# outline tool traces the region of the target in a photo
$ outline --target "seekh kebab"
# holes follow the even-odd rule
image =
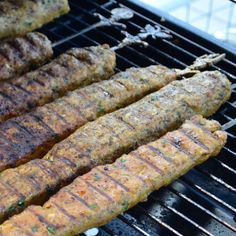
[[[0,236],[27,236],[31,235],[40,236],[46,236],[52,234],[56,236],[73,236],[83,232],[89,228],[101,226],[109,221],[116,216],[142,201],[145,201],[150,193],[155,190],[170,183],[180,176],[184,174],[195,166],[205,161],[210,157],[217,155],[224,145],[227,137],[226,132],[219,130],[220,126],[218,122],[204,119],[199,116],[195,116],[189,121],[185,122],[180,129],[169,133],[157,140],[140,147],[127,155],[123,155],[119,158],[113,164],[96,167],[86,174],[75,179],[73,183],[63,188],[55,195],[48,200],[43,206],[31,206],[17,216],[14,216],[0,227]]]
[[[22,35],[35,29],[40,27],[45,24],[62,15],[68,13],[69,7],[68,0],[46,0],[48,1],[42,0],[0,0],[0,38],[19,35]]]
[[[11,215],[21,211],[30,204],[43,203],[47,197],[79,175],[83,174],[98,165],[111,163],[121,155],[130,151],[139,146],[154,140],[167,132],[179,127],[185,120],[196,114],[200,114],[206,117],[214,114],[217,110],[230,96],[231,92],[231,88],[229,80],[221,73],[217,71],[206,71],[208,72],[199,73],[190,78],[179,81],[174,81],[164,87],[158,91],[149,95],[137,102],[124,108],[103,116],[92,122],[86,124],[78,129],[71,135],[63,141],[55,145],[47,154],[43,159],[36,159],[13,169],[8,169],[0,173],[0,221],[2,221]]]
[[[8,120],[0,124],[0,144],[0,151],[1,155],[0,162],[0,171],[12,167],[17,166],[32,159],[41,157],[48,152],[53,145],[66,137],[79,127],[90,121],[94,120],[98,117],[112,111],[125,106],[145,96],[146,94],[157,90],[176,79],[176,75],[175,71],[162,66],[151,66],[146,68],[132,68],[114,75],[110,80],[98,82],[86,87],[71,92],[67,95],[50,103],[38,108],[30,113],[25,114]]]
[[[92,83],[98,81],[108,79],[113,74],[116,62],[115,53],[110,49],[108,45],[102,45],[102,46],[83,48],[75,48],[67,51],[51,62],[39,68],[20,77],[1,83],[0,90],[0,122],[4,121],[10,118],[31,110],[38,106],[43,105],[63,95],[67,92]]]
[[[6,39],[0,42],[0,81],[6,80],[20,75],[24,73],[29,71],[33,67],[40,66],[48,61],[52,57],[53,53],[51,42],[49,40],[46,36],[40,33],[36,32],[32,32],[27,34],[24,36]]]

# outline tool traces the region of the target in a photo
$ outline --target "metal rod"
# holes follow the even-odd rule
[[[236,232],[236,227],[233,226],[228,223],[210,211],[194,201],[184,194],[178,191],[171,186],[168,186],[167,188],[181,198],[186,200],[189,203],[200,209],[205,213],[213,218],[220,223],[221,223],[227,227],[228,228],[235,232]]]

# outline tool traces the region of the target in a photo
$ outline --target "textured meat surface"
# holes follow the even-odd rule
[[[121,155],[135,149],[137,146],[142,145],[156,139],[168,131],[172,130],[180,126],[182,122],[195,114],[200,114],[204,116],[210,116],[229,98],[231,90],[230,83],[226,77],[219,72],[205,72],[185,80],[172,82],[160,90],[149,95],[137,102],[127,107],[103,116],[92,122],[87,123],[63,141],[54,146],[43,159],[36,159],[13,169],[7,169],[0,174],[0,221],[4,220],[10,215],[23,209],[28,205],[34,203],[41,203],[51,194],[57,189],[70,181],[77,176],[86,172],[97,165],[111,163]]]
[[[46,154],[55,143],[61,140],[86,123],[93,120],[102,115],[134,102],[147,94],[164,86],[176,78],[175,72],[165,67],[159,66],[152,66],[145,68],[131,68],[112,77],[110,80],[98,82],[84,88],[76,90],[63,97],[36,109],[36,110],[18,117],[10,119],[0,125],[1,140],[5,144],[0,146],[1,159],[0,166],[0,171],[10,167],[16,166],[34,158],[39,158]]]
[[[160,139],[143,146],[132,152],[117,159],[113,164],[96,167],[88,173],[74,180],[73,183],[63,188],[42,207],[38,206],[30,206],[21,214],[13,217],[0,226],[0,231],[2,236],[27,235],[49,235],[52,231],[54,235],[61,236],[77,235],[90,228],[102,225],[121,213],[135,205],[140,201],[144,201],[151,192],[160,188],[168,184],[185,173],[193,167],[208,159],[209,157],[217,155],[226,141],[226,133],[218,130],[220,126],[218,122],[204,119],[200,116],[195,116],[190,121],[186,121],[179,130],[168,133]]]
[[[78,48],[72,49],[61,55],[56,59],[40,68],[34,71],[28,73],[20,77],[2,83],[0,87],[0,122],[34,109],[35,107],[43,105],[63,95],[67,92],[92,83],[98,81],[108,79],[113,74],[115,65],[115,53],[109,49],[108,45],[102,45],[102,46],[83,48]]]
[[[0,0],[0,38],[18,35],[22,35],[35,29],[40,27],[45,24],[60,16],[61,15],[66,14],[69,10],[68,0],[16,0],[18,1],[12,0]]]
[[[0,42],[0,81],[3,80],[9,79],[27,72],[30,68],[38,66],[44,64],[52,57],[53,53],[51,43],[46,36],[42,34],[37,32],[32,32],[34,33],[29,33],[24,36],[7,39]]]

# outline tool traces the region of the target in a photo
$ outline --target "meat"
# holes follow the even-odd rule
[[[52,56],[53,54],[51,43],[48,38],[44,35],[40,33],[35,32],[33,33],[29,33],[24,36],[20,37],[12,38],[4,40],[0,42],[0,81],[9,79],[15,77],[24,73],[28,71],[33,67],[39,66],[46,63]]]
[[[66,14],[69,10],[68,0],[18,0],[0,0],[0,38],[18,35],[22,35],[35,29],[40,27],[45,24],[60,16],[61,15]]]
[[[48,64],[34,71],[28,73],[23,76],[2,83],[0,87],[0,122],[29,111],[37,107],[45,104],[63,95],[67,92],[100,80],[104,80],[109,78],[113,74],[115,65],[115,53],[111,50],[107,44],[102,46],[83,48],[75,48],[68,51],[57,58]]]
[[[0,152],[2,155],[0,165],[0,171],[10,167],[17,166],[27,161],[35,158],[39,158],[46,154],[55,143],[61,140],[86,123],[93,120],[102,115],[134,102],[148,93],[157,90],[176,79],[176,74],[174,71],[162,66],[151,66],[146,68],[131,68],[124,72],[119,73],[114,76],[110,80],[98,82],[86,87],[69,93],[68,95],[36,109],[36,110],[18,117],[10,119],[0,125],[0,131],[1,139],[4,144],[0,146]]]
[[[231,93],[230,81],[219,71],[200,73],[191,78],[180,81],[175,81],[170,83],[160,90],[149,95],[137,102],[127,107],[103,116],[92,122],[86,124],[78,129],[65,140],[55,145],[43,159],[36,159],[13,169],[8,169],[2,172],[0,176],[0,221],[2,221],[14,213],[22,211],[28,205],[37,203],[41,203],[56,190],[70,181],[77,176],[85,173],[95,166],[107,163],[111,163],[122,154],[132,150],[141,145],[156,139],[168,131],[172,130],[179,127],[183,121],[195,114],[200,114],[204,116],[210,116],[228,99]]]
[[[227,135],[225,131],[219,131],[220,126],[218,122],[206,120],[199,116],[195,116],[189,121],[185,122],[180,129],[169,133],[157,140],[141,147],[134,151],[117,159],[113,164],[96,167],[88,173],[75,179],[73,183],[61,189],[58,193],[45,203],[43,207],[39,206],[30,206],[21,214],[13,217],[0,226],[0,231],[2,236],[33,235],[41,236],[48,235],[53,232],[53,235],[62,236],[76,235],[90,228],[102,225],[106,223],[116,216],[140,202],[146,200],[148,195],[153,191],[168,184],[191,169],[193,167],[207,160],[209,157],[217,155],[225,143]]]

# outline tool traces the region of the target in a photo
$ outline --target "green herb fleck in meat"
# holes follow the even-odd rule
[[[97,208],[97,204],[92,204],[88,207],[90,207],[90,209],[96,209]]]
[[[104,114],[105,112],[105,108],[100,104],[98,108],[98,113],[100,114]]]
[[[23,198],[19,200],[17,204],[18,206],[23,207],[25,206],[25,198]]]
[[[36,226],[34,226],[31,228],[32,232],[38,232],[38,229],[39,227],[35,225]]]
[[[56,232],[56,231],[55,227],[51,226],[48,226],[47,229],[50,234],[55,234]]]

